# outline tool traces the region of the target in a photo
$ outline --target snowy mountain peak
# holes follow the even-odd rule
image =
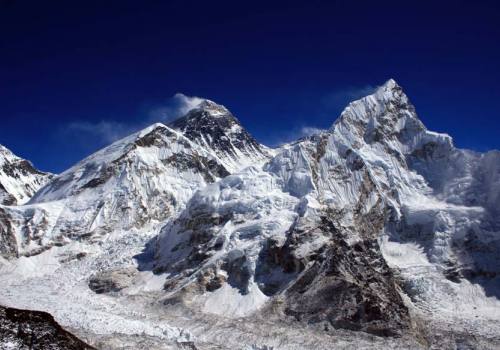
[[[417,115],[414,107],[403,90],[394,80],[390,79],[384,84],[377,88],[372,94],[350,103],[331,127],[330,131],[336,133],[338,137],[342,137],[358,145],[365,143],[371,144],[375,142],[385,143],[390,142],[394,147],[394,142],[402,143],[412,149],[423,137],[427,140],[436,138],[428,131]],[[451,144],[451,138],[446,135],[440,135],[437,142],[442,143],[441,141]]]
[[[142,130],[120,140],[91,155],[53,179],[40,189],[27,205],[0,212],[0,232],[5,227],[5,232],[0,239],[0,246],[4,245],[9,248],[0,250],[0,254],[6,257],[37,254],[55,244],[64,245],[75,239],[97,240],[116,230],[140,230],[163,221],[172,216],[185,204],[196,190],[228,175],[228,171],[212,152],[194,143],[180,133],[160,123],[156,123]],[[35,238],[45,232],[41,241]],[[11,222],[19,222],[19,225],[10,225]]]
[[[224,106],[216,103],[213,101],[206,99],[204,99],[195,109],[203,110],[204,111],[208,112],[211,116],[216,117],[220,117],[225,116],[227,117],[232,116],[228,109]]]
[[[218,104],[213,101],[206,99],[201,99],[203,100],[199,103],[185,115],[171,123],[171,125],[178,126],[176,127],[189,123],[209,123],[214,122],[218,124],[232,124],[234,123],[239,124],[239,122],[225,106]],[[221,121],[211,121],[214,119],[224,119]]]
[[[374,94],[376,98],[380,100],[385,101],[404,99],[408,99],[404,92],[402,87],[393,79],[390,79],[380,86],[376,88]]]
[[[408,111],[407,116],[416,118],[415,110],[401,87],[392,79],[390,79],[379,87],[371,94],[360,99],[354,101],[349,104],[342,113],[341,117],[353,118],[355,120],[368,122],[368,121],[375,116],[383,114],[387,112],[397,112],[401,109],[405,111]]]
[[[0,144],[0,156],[3,158],[0,158],[0,164],[2,164],[8,160],[19,159],[19,157],[15,156],[9,149],[4,146]]]
[[[12,154],[12,152],[8,149],[2,145],[0,143],[0,154],[4,155],[5,153],[5,155],[8,154]]]
[[[52,174],[45,173],[38,170],[28,161],[17,156],[4,146],[0,145],[0,204],[11,205],[21,204],[29,200],[34,193],[52,177]]]
[[[172,122],[169,126],[179,131],[189,139],[202,147],[213,150],[219,159],[231,173],[249,165],[261,164],[269,158],[271,152],[266,147],[258,143],[242,126],[236,117],[225,107],[209,100],[204,100],[198,106],[190,111],[184,116]]]
[[[394,89],[401,88],[399,84],[392,78],[388,79],[381,87],[383,87],[389,90],[392,89]]]

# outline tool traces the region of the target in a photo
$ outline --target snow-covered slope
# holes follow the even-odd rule
[[[240,123],[232,113],[223,106],[209,100],[202,100],[198,106],[190,111],[186,116],[176,120],[170,124],[171,127],[180,131],[188,138],[202,147],[213,150],[218,158],[230,172],[236,171],[246,166],[262,164],[273,154],[272,150],[260,144],[242,127]]]
[[[261,169],[250,168],[224,179],[197,192],[178,219],[166,225],[159,237],[157,249],[157,270],[170,273],[165,287],[175,301],[179,298],[196,308],[224,315],[248,315],[263,309],[274,300],[281,300],[279,309],[285,314],[317,323],[326,322],[336,327],[359,329],[378,334],[396,334],[411,326],[410,315],[414,305],[404,301],[408,295],[422,311],[438,304],[441,310],[431,313],[448,320],[454,312],[454,322],[469,322],[473,309],[484,318],[473,326],[479,332],[484,322],[499,325],[500,303],[490,295],[498,296],[499,238],[496,217],[498,194],[498,157],[496,152],[481,155],[456,149],[448,135],[428,131],[418,118],[412,105],[395,81],[389,80],[373,94],[350,104],[328,132],[316,135],[286,147]],[[395,274],[403,276],[405,282],[401,284]]]
[[[0,144],[0,204],[7,205],[15,205],[22,204],[28,201],[38,189],[50,180],[52,174],[42,172],[34,168],[32,164],[28,161],[18,157],[5,147]]]
[[[161,124],[155,124],[137,133],[123,139],[90,156],[53,179],[45,186],[38,191],[28,204],[18,207],[0,207],[0,213],[4,255],[35,254],[54,245],[65,244],[72,240],[98,240],[109,233],[118,230],[142,229],[148,224],[161,222],[175,213],[177,209],[181,208],[195,190],[228,174],[224,166],[209,152],[195,144],[178,132]]]
[[[0,272],[5,288],[0,290],[0,304],[51,311],[62,325],[71,328],[86,340],[105,348],[152,348],[245,349],[408,348],[498,348],[500,329],[500,152],[494,151],[482,154],[455,148],[450,136],[426,130],[399,84],[390,79],[372,94],[349,104],[330,129],[272,151],[257,143],[225,108],[207,100],[168,127],[157,123],[94,154],[52,180],[25,205],[17,207],[0,206],[0,246],[5,260],[0,259]]]

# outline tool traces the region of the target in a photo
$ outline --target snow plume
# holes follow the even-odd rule
[[[107,121],[103,120],[96,123],[86,122],[74,122],[69,124],[64,131],[66,133],[72,136],[78,135],[80,137],[87,138],[91,136],[98,139],[104,143],[111,143],[135,131],[137,126],[135,125],[113,121]]]
[[[184,115],[192,109],[196,108],[205,99],[198,97],[193,97],[185,95],[181,93],[177,93],[172,97],[168,99],[164,103],[155,105],[146,109],[145,113],[137,119],[129,121],[103,120],[96,122],[79,121],[73,122],[65,126],[61,130],[64,135],[73,138],[75,137],[87,143],[94,142],[101,146],[108,144],[117,140],[156,122],[168,123]]]
[[[320,133],[326,130],[315,127],[309,126],[303,126],[300,130],[300,137],[305,137]]]
[[[314,94],[306,97],[298,107],[302,104],[308,106],[305,115],[312,116],[312,118],[302,118],[306,122],[311,119],[317,122],[317,125],[290,125],[288,129],[284,128],[278,130],[274,130],[274,134],[270,136],[269,145],[276,147],[306,137],[325,131],[337,118],[350,102],[354,101],[374,93],[378,86],[368,84],[357,86],[347,86],[332,90],[319,94]]]
[[[299,139],[303,138],[326,131],[326,129],[319,128],[315,126],[303,126],[299,127],[295,127],[290,130],[282,132],[276,135],[273,140],[271,140],[269,144],[273,147],[278,147],[284,144],[295,141]]]
[[[329,113],[333,111],[338,112],[346,106],[351,102],[371,94],[378,88],[372,85],[365,85],[363,86],[353,87],[349,87],[339,90],[333,91],[325,95],[321,100],[321,108]]]
[[[172,121],[184,115],[193,109],[199,106],[205,99],[199,97],[193,96],[187,96],[181,93],[176,93],[165,105],[157,106],[149,111],[149,116],[150,120],[158,121],[163,123]]]

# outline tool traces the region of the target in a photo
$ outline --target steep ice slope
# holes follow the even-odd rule
[[[5,147],[0,144],[0,204],[7,205],[15,205],[22,204],[28,201],[38,189],[48,182],[53,175],[48,173],[42,172],[34,168],[32,164],[28,161],[18,157]]]
[[[189,140],[180,133],[161,124],[155,124],[137,133],[123,139],[90,156],[50,181],[47,185],[38,191],[28,204],[18,207],[0,207],[0,226],[2,234],[2,252],[5,256],[32,255],[56,245],[65,244],[72,240],[97,240],[113,231],[139,229],[150,223],[161,222],[170,216],[187,201],[195,190],[228,174],[226,168],[210,153]]]
[[[157,242],[156,269],[170,274],[165,286],[172,300],[181,300],[195,308],[226,315],[247,315],[279,301],[278,312],[303,320],[386,335],[400,333],[411,326],[412,303],[405,299],[408,294],[417,307],[445,320],[463,320],[477,332],[485,332],[484,323],[498,326],[500,305],[496,299],[487,297],[494,291],[499,266],[498,230],[494,219],[498,194],[498,153],[479,155],[456,149],[448,135],[428,131],[418,118],[408,98],[392,79],[373,94],[350,104],[329,131],[298,142],[282,150],[262,170],[250,168],[198,191],[177,219],[165,226]],[[480,321],[471,322],[473,307],[484,317]],[[473,306],[466,309],[460,306],[465,300]],[[429,305],[444,305],[440,310],[432,310]],[[471,285],[464,277],[481,284]],[[399,283],[400,273],[406,282]]]
[[[200,104],[186,115],[170,124],[171,127],[180,131],[188,138],[202,147],[213,150],[220,161],[230,172],[234,172],[246,166],[262,164],[273,154],[272,150],[260,144],[243,128],[238,120],[223,106],[209,100],[203,100]]]

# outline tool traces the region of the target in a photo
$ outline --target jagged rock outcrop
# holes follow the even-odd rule
[[[310,323],[324,323],[325,327],[342,328],[366,332],[382,336],[403,335],[410,327],[410,318],[408,310],[399,292],[398,282],[382,256],[377,241],[373,239],[367,239],[357,242],[352,247],[349,243],[349,231],[344,231],[330,218],[322,218],[322,224],[316,229],[331,236],[331,240],[309,257],[307,265],[301,268],[301,273],[282,295],[280,308],[284,314],[292,316],[299,321]]]
[[[27,349],[76,350],[92,350],[93,348],[62,328],[54,319],[51,315],[45,312],[24,310],[0,306],[0,349],[22,350]]]
[[[129,267],[131,268],[126,268],[103,271],[97,273],[92,276],[89,281],[89,288],[98,294],[105,293],[113,292],[117,292],[131,285],[135,276],[137,272],[136,268]]]

